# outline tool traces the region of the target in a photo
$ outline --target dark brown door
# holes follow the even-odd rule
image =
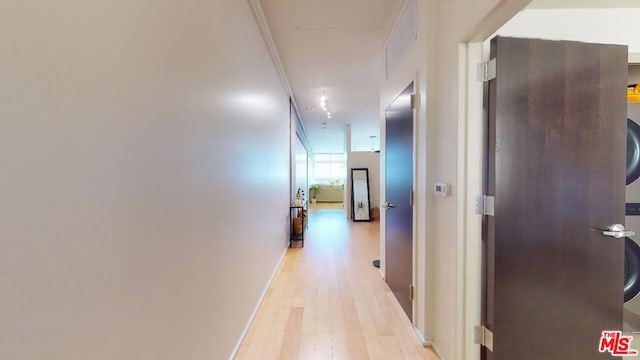
[[[483,350],[485,358],[499,360],[525,360],[612,359],[612,354],[597,351],[602,330],[620,330],[622,326],[624,255],[624,240],[606,236],[598,229],[614,223],[624,224],[625,186],[627,47],[621,46],[497,37],[491,42],[491,59],[496,58],[496,79],[489,81],[489,126],[488,193],[495,196],[495,216],[487,216],[486,271],[486,326],[493,334],[493,351]]]
[[[386,261],[385,265],[386,281],[410,319],[412,319],[412,300],[410,296],[410,287],[412,283],[413,255],[413,208],[410,197],[413,187],[413,112],[411,102],[413,87],[413,82],[394,101],[386,111],[385,171],[386,211]]]

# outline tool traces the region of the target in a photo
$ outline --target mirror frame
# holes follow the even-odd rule
[[[368,168],[351,168],[351,219],[354,221],[371,221],[370,210],[370,188],[369,181]],[[366,194],[367,198],[366,207],[366,218],[356,218],[355,204],[354,183],[354,171],[364,171],[366,178]]]

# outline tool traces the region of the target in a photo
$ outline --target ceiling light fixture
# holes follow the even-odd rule
[[[323,88],[321,91],[322,96],[321,94],[320,104],[323,111],[327,112],[328,110],[328,99],[325,93],[325,91]]]
[[[330,111],[328,99],[325,93],[325,89],[321,89],[321,93],[320,104],[323,111],[325,112],[328,119],[331,119],[332,117],[331,111]],[[326,128],[326,123],[323,123],[323,128]]]

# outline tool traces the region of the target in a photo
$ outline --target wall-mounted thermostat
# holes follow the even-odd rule
[[[444,197],[449,196],[450,191],[450,187],[448,184],[442,183],[436,183],[434,186],[434,192],[436,196],[439,196]]]

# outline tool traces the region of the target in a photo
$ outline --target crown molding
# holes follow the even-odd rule
[[[288,96],[293,96],[291,88],[279,55],[277,49],[261,4],[259,0],[248,0],[254,16],[261,32],[264,40],[277,71],[283,86]]]
[[[298,126],[304,138],[307,139],[307,146],[311,149],[310,145],[308,142],[308,135],[296,101],[281,60],[267,20],[262,7],[260,0],[248,0],[250,6],[269,52],[273,63],[286,93],[290,100],[298,119],[299,119]]]

